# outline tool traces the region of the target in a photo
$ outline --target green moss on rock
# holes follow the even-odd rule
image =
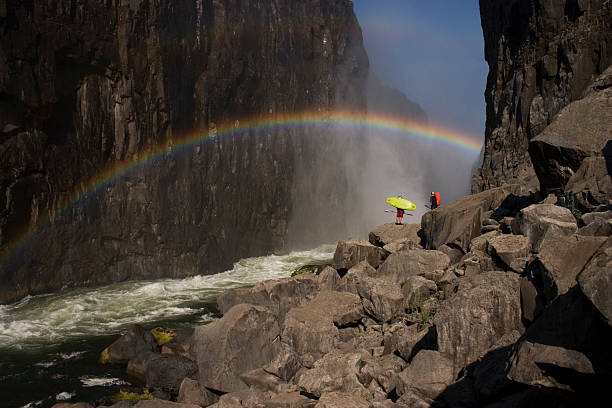
[[[158,327],[151,330],[151,333],[154,337],[158,345],[163,345],[169,342],[173,339],[175,335],[175,331],[174,329],[170,329],[159,327]]]

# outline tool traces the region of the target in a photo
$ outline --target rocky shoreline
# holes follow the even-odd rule
[[[556,206],[538,194],[520,197],[512,192],[519,186],[508,186],[465,197],[424,215],[421,226],[385,224],[370,232],[369,241],[353,238],[338,243],[332,264],[293,277],[263,282],[251,288],[226,291],[217,299],[222,318],[207,325],[173,333],[170,341],[159,347],[151,333],[135,326],[103,352],[107,363],[127,365],[127,373],[155,391],[134,405],[139,408],[236,407],[453,407],[594,406],[603,398],[612,375],[612,284],[612,239],[609,229],[612,211],[591,212],[577,219],[568,208]],[[55,408],[82,408],[90,405],[62,403]],[[118,408],[133,404],[125,401],[112,406]]]

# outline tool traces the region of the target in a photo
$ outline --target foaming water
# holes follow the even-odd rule
[[[220,274],[179,279],[169,279],[150,281],[132,281],[91,289],[78,289],[63,293],[27,297],[14,304],[0,306],[0,350],[26,350],[39,348],[80,338],[117,333],[135,323],[145,324],[149,322],[165,321],[180,317],[192,316],[191,323],[205,323],[214,319],[214,313],[209,309],[220,293],[228,289],[251,286],[260,281],[285,277],[304,264],[329,261],[333,255],[334,245],[324,245],[312,250],[295,252],[284,255],[274,255],[244,259],[234,264],[233,269]],[[63,356],[63,358],[76,358],[76,356]]]

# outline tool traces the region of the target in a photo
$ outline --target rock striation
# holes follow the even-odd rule
[[[245,120],[279,122],[287,115],[348,109],[365,114],[368,62],[351,2],[338,0],[295,2],[283,0],[269,2],[225,0],[93,1],[24,2],[8,0],[0,4],[0,256],[0,304],[25,296],[67,287],[104,284],[129,279],[216,273],[229,267],[234,260],[284,247],[293,204],[317,191],[328,200],[316,200],[297,213],[309,222],[308,231],[344,229],[341,223],[346,178],[336,159],[341,139],[328,130],[271,129],[222,134],[223,129],[241,129]],[[293,183],[298,172],[311,175],[309,185]],[[198,138],[206,142],[177,149],[184,141]],[[337,175],[332,182],[316,175],[332,171]],[[314,214],[329,214],[321,225],[316,225]],[[143,163],[123,175],[122,171],[131,163]]]
[[[536,2],[525,0],[480,0],[481,19],[485,43],[485,58],[490,66],[485,94],[487,109],[484,158],[482,166],[473,178],[472,191],[476,192],[518,181],[534,192],[539,188],[534,167],[542,184],[542,166],[547,166],[540,153],[532,165],[529,153],[536,151],[546,154],[544,150],[530,144],[557,116],[568,105],[583,98],[586,91],[610,87],[609,79],[597,79],[612,63],[612,54],[608,52],[612,43],[610,24],[612,17],[612,6],[608,0],[569,0]],[[578,123],[574,123],[567,131],[579,130]],[[575,156],[572,172],[578,170]],[[591,117],[582,121],[592,124]],[[544,186],[551,186],[550,182],[544,182]]]

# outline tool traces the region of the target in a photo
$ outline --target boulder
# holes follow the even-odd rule
[[[380,267],[378,270],[378,276],[391,280],[399,285],[403,285],[410,276],[421,275],[431,273],[435,270],[444,270],[450,266],[450,260],[448,256],[440,251],[419,249],[405,250],[390,255]]]
[[[254,389],[245,389],[247,390],[236,391],[222,395],[217,403],[208,408],[257,408],[266,406],[266,405],[270,398],[271,394],[269,393]]]
[[[295,377],[294,382],[299,388],[308,393],[320,397],[327,392],[341,392],[367,399],[369,398],[369,393],[366,387],[359,381],[360,371],[365,362],[360,352],[347,354],[334,350],[315,362],[313,368],[300,373]]]
[[[319,400],[315,407],[316,408],[345,408],[349,407],[354,408],[370,408],[369,402],[360,397],[354,395],[336,392],[330,392],[324,394]]]
[[[150,331],[146,330],[139,325],[134,325],[123,335],[108,347],[108,362],[116,364],[127,364],[130,360],[135,358],[139,355],[148,352],[152,352],[157,350],[158,346],[153,336]]]
[[[282,343],[282,351],[277,354],[277,355],[270,363],[263,367],[266,372],[274,375],[287,382],[302,368],[297,355],[293,349]]]
[[[375,383],[379,385],[385,396],[395,390],[397,382],[398,375],[407,365],[406,361],[394,354],[387,354],[380,357],[369,360],[368,359],[360,372],[360,376],[362,384],[370,384]]]
[[[553,241],[548,241],[541,247],[536,259],[530,267],[534,276],[542,285],[544,298],[548,304],[557,296],[565,293],[576,284],[576,279],[579,273],[583,270],[585,266],[606,240],[606,237],[595,237],[575,235],[563,236]]]
[[[374,277],[378,275],[377,271],[366,261],[363,261],[350,268],[347,272],[339,281],[337,287],[339,291],[343,291],[350,292],[356,294],[358,293],[357,286],[360,280],[366,277]]]
[[[489,401],[495,397],[503,394],[513,385],[507,376],[507,367],[511,358],[513,345],[508,346],[493,350],[487,353],[475,366],[473,371],[474,387],[479,399],[483,401]]]
[[[414,247],[420,245],[421,238],[418,236],[418,232],[421,228],[419,224],[408,224],[396,225],[392,223],[388,223],[379,226],[369,233],[369,242],[376,246],[383,247],[394,242],[400,241],[406,245]]]
[[[415,307],[420,305],[425,300],[438,290],[436,283],[421,276],[410,276],[407,280],[401,287],[401,291],[405,300],[406,307]]]
[[[540,190],[546,192],[557,190],[563,190],[570,179],[579,168],[586,157],[603,156],[603,151],[610,139],[612,132],[612,111],[609,107],[609,101],[612,96],[612,87],[591,94],[566,106],[544,130],[529,141],[529,154],[540,183]]]
[[[185,357],[195,361],[195,357],[192,352],[193,348],[193,338],[194,328],[182,328],[174,331],[174,335],[170,341],[162,345],[161,349],[161,353],[165,355],[172,355]]]
[[[178,392],[184,378],[198,379],[198,365],[193,361],[184,357],[171,355],[150,354],[148,358],[144,360],[144,376],[147,386],[158,388],[174,392]]]
[[[612,211],[605,211],[601,212],[593,212],[587,213],[582,215],[582,221],[585,225],[585,226],[597,220],[608,221],[608,220],[612,220]]]
[[[612,220],[606,220],[598,218],[579,230],[578,234],[586,236],[612,236]]]
[[[397,322],[385,328],[384,335],[384,354],[397,353],[406,361],[410,361],[413,356],[413,351],[416,345],[422,343],[429,332],[429,327],[419,330],[419,325],[415,324],[408,326],[403,322]]]
[[[401,288],[394,283],[386,280],[368,277],[364,277],[359,280],[357,284],[357,290],[359,295],[362,299],[364,310],[380,322],[388,322],[400,312],[404,312],[404,296]]]
[[[179,390],[177,401],[180,403],[196,405],[202,407],[206,407],[213,404],[218,401],[219,397],[200,385],[198,381],[186,377],[181,383]]]
[[[524,275],[520,280],[520,290],[521,300],[522,318],[528,324],[533,322],[542,312],[545,305],[541,293],[539,293],[532,279]]]
[[[609,164],[612,160],[612,151],[606,156],[588,157],[584,159],[577,171],[572,175],[567,184],[565,190],[573,196],[579,208],[583,210],[591,211],[601,205],[609,205],[612,200],[612,176],[609,168]]]
[[[272,395],[272,397],[265,403],[265,408],[314,408],[316,405],[318,401],[310,399],[307,397],[302,395],[298,392],[285,392]]]
[[[318,281],[320,290],[326,290],[330,291],[333,290],[338,290],[341,281],[341,277],[335,269],[328,265],[321,270],[318,276]]]
[[[246,373],[240,374],[240,379],[251,389],[256,389],[264,392],[277,390],[284,382],[278,377],[266,371],[262,368],[257,368],[259,369],[252,370]]]
[[[356,238],[339,241],[334,254],[332,266],[338,270],[347,270],[365,260],[373,267],[378,267],[387,256],[387,252],[383,249],[373,245],[367,241]]]
[[[482,356],[494,346],[503,347],[497,341],[507,334],[524,330],[521,320],[521,312],[519,278],[517,274],[501,272],[488,272],[488,273],[460,279],[456,293],[443,301],[434,318],[434,325],[436,326],[439,351],[451,360],[455,374],[467,365],[475,361]]]
[[[528,237],[520,235],[512,235],[505,234],[489,238],[488,245],[491,257],[499,262],[504,269],[509,269],[515,272],[521,273],[527,264],[531,251],[531,243]]]
[[[437,351],[425,350],[421,350],[414,358],[408,367],[400,373],[396,390],[398,395],[401,396],[406,393],[413,393],[422,398],[433,400],[437,398],[448,386],[454,382],[455,375],[453,371],[453,362]]]
[[[307,298],[317,293],[320,288],[320,281],[318,276],[305,274],[296,276],[295,277],[264,281],[250,288],[229,290],[221,294],[217,300],[219,311],[223,314],[227,313],[234,305],[246,303],[265,307],[275,315],[281,325],[288,310],[305,302]]]
[[[179,403],[168,401],[156,399],[154,400],[142,400],[137,402],[134,406],[134,408],[200,408],[200,406],[193,404],[183,403]]]
[[[461,249],[456,247],[452,247],[448,245],[444,244],[445,245],[441,245],[438,249],[439,251],[444,253],[449,257],[451,265],[452,264],[454,264],[458,262],[465,254],[465,252]]]
[[[239,375],[265,365],[272,361],[282,349],[279,342],[280,328],[276,318],[266,307],[241,304],[233,307],[220,319],[207,325],[196,328],[194,335],[196,353],[201,385],[210,389],[225,392],[229,392],[243,389],[247,386],[239,379]]]
[[[472,239],[481,234],[483,213],[498,208],[511,192],[503,188],[495,188],[480,193],[463,197],[449,204],[426,213],[422,218],[423,246],[428,249],[436,249],[445,244],[452,244],[466,252]]]
[[[608,325],[612,326],[612,238],[608,238],[605,243],[601,246],[578,277],[578,282],[583,293],[601,314],[604,318]]]
[[[576,233],[578,229],[576,220],[569,209],[551,204],[533,204],[526,208],[522,209],[513,221],[512,228],[514,234],[521,234],[529,238],[532,244],[533,250],[538,250],[542,244],[548,240],[553,241],[558,238]]]
[[[518,351],[513,355],[512,365],[508,373],[508,377],[513,381],[535,387],[558,388],[556,389],[572,390],[569,385],[551,375],[547,375],[546,371],[551,371],[552,366],[565,372],[572,371],[574,375],[586,375],[595,374],[593,366],[588,358],[582,353],[578,351],[556,346],[537,343],[533,343],[529,341],[524,341],[519,344]]]
[[[363,308],[359,296],[346,292],[321,292],[318,296],[304,306],[291,309],[286,317],[282,331],[282,340],[294,349],[299,357],[300,363],[307,367],[312,367],[313,363],[327,353],[334,349],[340,340],[338,327],[356,322],[363,317]]]

